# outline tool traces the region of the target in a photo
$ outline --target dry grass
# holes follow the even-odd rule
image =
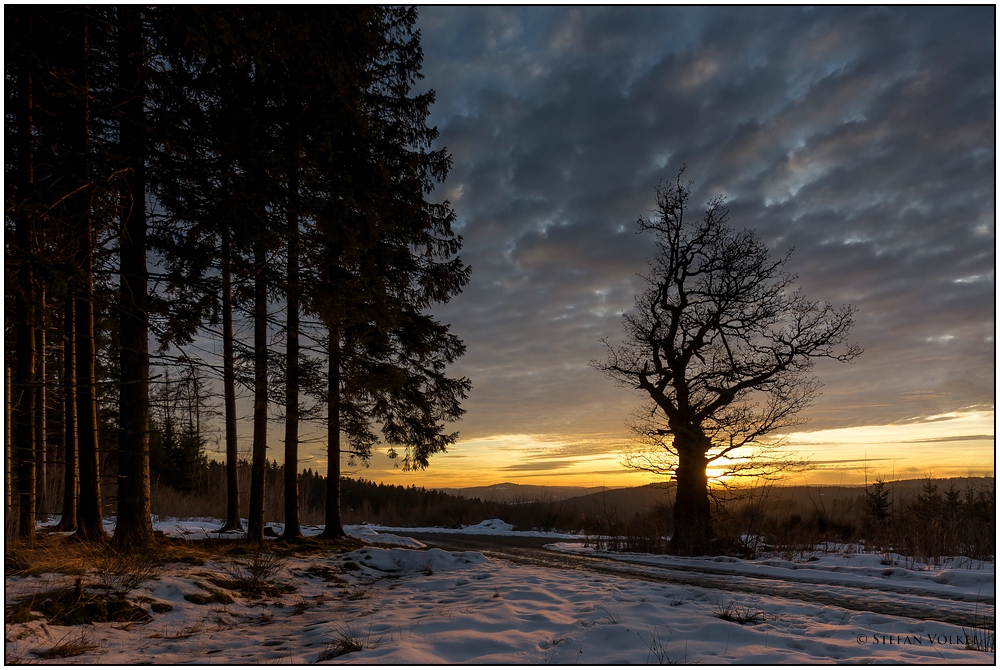
[[[291,587],[276,582],[275,578],[283,566],[283,560],[275,554],[265,550],[262,546],[253,546],[245,554],[231,557],[228,563],[222,566],[223,571],[229,576],[232,586],[249,597],[258,597],[264,595],[277,595],[290,592]]]
[[[97,649],[99,646],[86,631],[74,635],[69,634],[60,640],[57,644],[50,648],[46,649],[33,649],[32,652],[37,657],[48,660],[73,657],[82,655],[84,653]]]
[[[203,565],[208,561],[252,553],[254,549],[239,541],[220,539],[189,540],[165,537],[158,533],[154,546],[145,552],[120,554],[105,543],[86,543],[77,538],[43,530],[37,534],[33,547],[16,539],[9,540],[5,547],[5,571],[7,575],[22,576],[35,576],[48,573],[75,575],[85,575],[95,564],[113,577],[116,572],[135,573],[140,565],[157,566],[173,563]],[[299,543],[288,544],[277,542],[268,542],[269,552],[276,556],[342,553],[360,548],[364,544],[353,538],[330,541],[308,538]],[[102,558],[106,553],[113,553],[116,558]]]
[[[43,531],[36,534],[36,540],[32,546],[18,539],[12,539],[7,542],[5,548],[5,570],[8,575],[33,576],[49,573],[55,573],[75,575],[82,575],[86,573],[91,560],[92,550],[87,544],[72,536],[68,537]]]
[[[153,551],[119,551],[110,546],[95,548],[93,559],[98,585],[114,598],[123,599],[140,586],[156,578],[162,572]]]
[[[714,607],[714,616],[723,620],[734,622],[743,625],[754,625],[763,622],[767,620],[766,614],[752,605],[739,602],[735,600],[731,600],[727,603],[720,601]]]
[[[361,629],[349,624],[338,627],[332,639],[318,656],[316,660],[317,663],[330,660],[349,653],[370,649],[377,649],[384,635],[373,639],[370,620],[369,626],[366,633],[362,633]]]

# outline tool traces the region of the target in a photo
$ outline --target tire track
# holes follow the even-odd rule
[[[675,568],[632,563],[609,558],[558,552],[541,547],[553,541],[537,538],[519,538],[513,547],[507,537],[475,536],[418,533],[409,535],[427,544],[453,551],[477,551],[489,557],[514,563],[559,569],[586,571],[648,581],[791,599],[803,602],[837,607],[857,612],[864,612],[972,627],[976,623],[992,628],[994,620],[994,597],[972,601],[960,594],[942,594],[912,590],[902,592],[883,587],[846,585],[839,583],[790,581],[778,576],[715,572],[708,568]]]

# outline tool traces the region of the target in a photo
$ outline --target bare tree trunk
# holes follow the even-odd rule
[[[325,510],[325,528],[319,537],[326,539],[342,538],[346,535],[342,526],[340,507],[340,458],[341,454],[340,405],[341,359],[340,334],[339,329],[330,327],[329,338],[330,354],[328,368],[328,458],[327,491]]]
[[[297,160],[294,161],[289,187],[291,196],[287,269],[286,378],[286,394],[284,492],[285,524],[283,539],[289,540],[301,537],[298,506],[299,502],[297,474],[298,464],[299,420],[299,384],[300,380],[299,361],[299,224],[297,210],[297,197],[298,185]],[[295,150],[297,159],[298,148],[296,142]]]
[[[77,527],[77,435],[76,400],[75,326],[74,299],[68,294],[65,300],[63,322],[63,441],[64,463],[63,497],[62,516],[59,527],[60,531],[75,531]]]
[[[36,491],[35,487],[36,427],[34,422],[37,396],[32,386],[35,380],[35,340],[32,309],[34,294],[32,266],[32,244],[33,222],[29,213],[34,187],[34,172],[32,139],[33,125],[33,73],[29,71],[29,64],[25,63],[17,75],[17,165],[18,195],[23,204],[15,223],[15,244],[20,256],[17,272],[17,291],[15,301],[15,376],[12,383],[14,393],[13,432],[14,449],[17,457],[18,523],[18,534],[30,542],[34,541]],[[32,29],[29,18],[28,26],[29,36]]]
[[[671,541],[671,550],[673,554],[690,556],[710,554],[712,535],[708,490],[706,454],[710,446],[706,437],[698,431],[698,435],[685,435],[689,431],[675,430],[674,445],[679,455],[679,464],[676,472],[677,488],[674,510],[674,531]]]
[[[124,211],[120,239],[120,370],[121,380],[119,407],[118,509],[114,540],[120,546],[148,546],[153,540],[151,520],[149,448],[149,376],[146,224],[145,197],[146,177],[145,173],[144,88],[143,76],[144,62],[141,9],[125,5],[121,10],[118,62],[122,100],[120,136],[121,148],[128,168],[123,196]]]
[[[5,375],[4,379],[5,385],[5,468],[4,475],[5,497],[5,539],[10,540],[12,532],[12,521],[14,516],[12,481],[12,406],[13,398],[11,386],[11,369],[9,363],[5,363]]]
[[[76,411],[77,416],[80,489],[79,495],[77,536],[85,540],[105,539],[106,535],[103,530],[98,441],[98,420],[96,390],[94,318],[93,259],[95,240],[88,193],[84,192],[74,198],[78,208],[75,218],[76,237],[80,246],[77,256],[77,265],[81,278],[75,304],[76,337],[75,352],[77,370]],[[87,156],[89,152],[89,118],[87,104],[89,85],[86,74],[88,29],[86,17],[80,13],[73,31],[79,42],[81,94],[80,107],[75,114],[72,138],[78,163],[74,177],[83,187],[89,183]]]
[[[35,311],[35,351],[36,359],[35,374],[37,382],[34,389],[35,394],[35,499],[36,517],[40,519],[45,515],[44,504],[45,500],[47,477],[46,459],[47,447],[47,403],[46,382],[47,378],[46,361],[46,331],[45,322],[46,292],[43,287],[38,287]]]
[[[16,379],[17,383],[14,433],[18,463],[17,476],[19,509],[18,534],[30,542],[34,542],[34,532],[36,511],[35,484],[36,473],[35,460],[35,444],[36,440],[34,419],[36,395],[32,386],[35,378],[34,333],[30,324],[29,307],[24,304],[18,307],[18,317],[16,351]],[[20,303],[27,303],[28,297],[19,297]],[[20,272],[29,272],[25,267]]]
[[[77,382],[76,407],[78,434],[79,481],[78,527],[77,534],[84,540],[104,539],[105,535],[102,523],[102,508],[98,443],[98,425],[96,389],[95,350],[93,296],[93,262],[92,253],[93,229],[88,215],[84,223],[84,244],[87,248],[83,252],[81,266],[84,273],[82,297],[77,298],[75,308],[78,327],[76,338]]]
[[[252,542],[263,543],[265,481],[267,438],[267,411],[268,407],[267,388],[267,361],[268,351],[267,328],[266,257],[262,241],[255,245],[254,333],[255,369],[254,415],[250,497],[247,539]]]
[[[223,232],[222,247],[222,292],[223,348],[225,423],[227,487],[227,505],[226,522],[221,531],[243,531],[240,514],[240,503],[238,473],[238,443],[235,386],[235,363],[232,312],[231,257],[230,230]]]

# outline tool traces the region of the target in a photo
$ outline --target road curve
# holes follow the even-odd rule
[[[707,567],[679,568],[637,564],[601,556],[592,556],[555,551],[543,548],[553,539],[531,537],[408,532],[397,531],[428,545],[451,551],[477,551],[489,557],[514,563],[566,570],[581,570],[636,579],[734,592],[785,598],[855,611],[941,622],[968,627],[987,619],[989,628],[993,627],[995,598],[986,596],[973,600],[958,594],[942,594],[909,588],[904,591],[869,586],[851,586],[836,582],[794,581],[771,575],[751,574],[714,571]]]

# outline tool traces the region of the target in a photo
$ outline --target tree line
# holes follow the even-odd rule
[[[226,530],[240,530],[236,388],[241,384],[253,393],[253,429],[247,538],[262,542],[269,405],[284,410],[284,463],[297,464],[302,420],[326,419],[328,450],[325,537],[340,537],[340,454],[366,461],[380,442],[407,468],[422,468],[458,437],[446,425],[460,416],[470,381],[448,375],[446,367],[464,353],[464,344],[427,310],[454,297],[469,280],[450,204],[428,199],[452,166],[448,151],[431,147],[438,132],[426,122],[435,93],[415,91],[423,61],[415,9],[375,7],[267,7],[19,6],[6,8],[5,368],[7,385],[7,512],[17,534],[31,541],[46,466],[58,453],[64,465],[61,527],[86,540],[103,540],[101,467],[108,458],[117,464],[115,542],[124,547],[150,544],[150,403],[171,369],[209,368],[222,380],[227,479]],[[285,467],[285,538],[299,537],[297,467]],[[234,321],[242,318],[254,327],[248,343],[234,336]],[[207,338],[221,342],[221,360],[198,354]],[[269,345],[276,332],[284,338],[283,353]]]

